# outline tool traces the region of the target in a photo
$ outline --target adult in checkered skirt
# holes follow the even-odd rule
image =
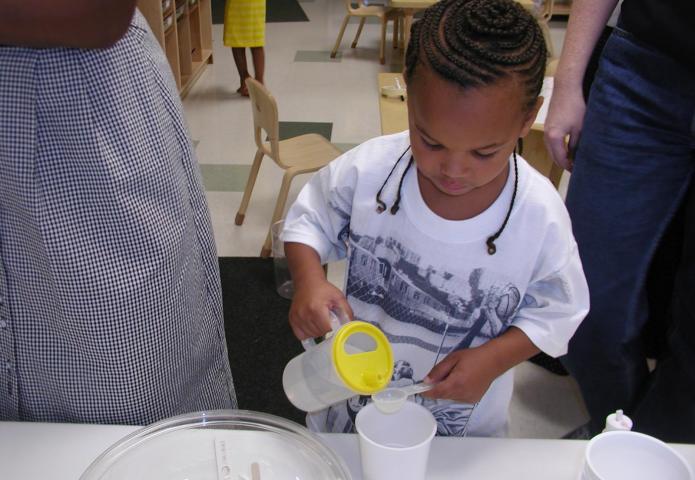
[[[133,0],[59,0],[48,2],[0,0],[0,295],[0,420],[24,420],[144,424],[185,412],[236,406],[224,335],[218,267],[206,201],[178,95],[167,61]]]

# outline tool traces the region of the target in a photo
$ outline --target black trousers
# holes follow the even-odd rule
[[[684,205],[684,231],[681,257],[677,268],[674,282],[670,318],[664,320],[670,322],[665,349],[660,352],[656,368],[651,374],[641,399],[637,404],[633,417],[635,430],[655,436],[665,441],[689,443],[695,442],[695,188],[691,187]]]

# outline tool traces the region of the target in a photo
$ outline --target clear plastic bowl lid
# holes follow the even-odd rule
[[[134,432],[114,444],[95,460],[81,476],[82,480],[108,479],[189,480],[351,480],[349,470],[338,456],[305,428],[295,423],[273,415],[243,410],[219,410],[182,415],[164,420]]]

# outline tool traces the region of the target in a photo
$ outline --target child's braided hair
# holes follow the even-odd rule
[[[443,78],[465,88],[490,85],[500,79],[515,76],[521,81],[525,88],[524,106],[529,109],[533,107],[542,87],[547,57],[547,52],[543,33],[533,16],[514,0],[441,0],[424,11],[422,19],[414,23],[406,55],[405,75],[407,81],[411,81],[419,64],[427,64]]]

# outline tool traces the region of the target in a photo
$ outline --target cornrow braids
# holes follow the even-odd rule
[[[405,77],[409,83],[415,74],[418,64],[426,65],[443,78],[465,88],[491,85],[502,78],[517,77],[525,88],[524,108],[532,109],[541,90],[547,58],[547,51],[542,31],[533,16],[515,0],[441,0],[424,11],[423,17],[413,25],[406,54]]]

